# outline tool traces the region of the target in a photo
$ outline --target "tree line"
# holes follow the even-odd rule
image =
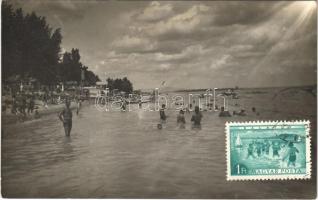
[[[122,78],[124,79],[115,78],[117,79],[108,78],[106,79],[107,83],[107,87],[108,87],[110,91],[112,91],[116,89],[120,91],[122,91],[126,93],[127,94],[131,94],[133,91],[133,86],[131,82],[127,78],[127,77]]]
[[[29,78],[34,78],[42,84],[45,85],[53,85],[61,82],[74,81],[81,82],[81,78],[84,74],[86,85],[93,85],[101,79],[96,75],[80,62],[80,56],[79,49],[74,49],[61,55],[61,44],[62,40],[61,29],[53,29],[46,21],[45,17],[38,16],[35,12],[24,14],[22,9],[13,9],[13,6],[4,1],[2,4],[2,80],[6,81],[13,77],[19,76],[21,80],[26,80]]]

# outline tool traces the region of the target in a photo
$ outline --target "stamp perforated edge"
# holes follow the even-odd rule
[[[229,181],[233,181],[256,180],[309,180],[311,177],[311,148],[310,125],[310,121],[308,120],[302,120],[288,121],[284,120],[286,121],[257,121],[235,122],[226,122],[225,125],[226,142],[225,140],[226,146],[225,150],[226,152],[226,161],[227,165],[226,174],[226,180]],[[301,174],[301,175],[276,175],[248,176],[231,176],[230,155],[229,133],[229,129],[230,125],[274,125],[272,124],[281,125],[289,125],[302,124],[307,125],[305,133],[306,135],[306,175]]]

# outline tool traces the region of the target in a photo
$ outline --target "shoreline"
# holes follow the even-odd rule
[[[21,122],[21,117],[22,117],[20,113],[18,114],[12,114],[9,109],[5,112],[7,113],[2,112],[1,117],[1,122],[3,127],[14,125],[21,124],[25,122],[29,122],[35,120],[40,119],[44,116],[50,115],[56,113],[56,114],[62,110],[64,108],[65,104],[60,104],[56,105],[49,105],[48,108],[44,108],[42,105],[38,111],[40,116],[39,118],[35,118],[34,110],[33,113],[29,115],[27,114],[25,118]],[[75,110],[76,109],[76,105],[73,101],[70,106],[71,110]],[[86,101],[82,103],[82,107],[87,105],[90,103]]]
[[[221,91],[225,91],[229,89],[240,90],[244,91],[249,90],[263,90],[278,89],[276,90],[283,89],[293,89],[291,88],[297,89],[304,88],[308,89],[312,89],[313,90],[317,88],[317,87],[316,83],[315,85],[311,85],[297,86],[286,86],[268,87],[239,87],[237,88],[233,87],[229,87],[219,88],[216,90]],[[209,89],[212,89],[210,88],[197,88],[193,89],[179,89],[163,91],[166,92],[204,92]]]

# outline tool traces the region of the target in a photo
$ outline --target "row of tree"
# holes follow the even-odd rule
[[[84,74],[86,84],[91,85],[95,84],[99,79],[97,75],[96,75],[80,62],[80,55],[78,49],[72,49],[71,52],[66,52],[61,55],[61,44],[62,40],[61,29],[57,29],[53,30],[47,23],[45,17],[38,16],[33,12],[30,14],[24,14],[21,8],[16,10],[10,5],[5,0],[2,4],[2,80],[6,81],[12,77],[17,75],[23,79],[34,78],[44,85],[53,85],[59,82],[74,81],[80,82]]]
[[[72,49],[71,52],[65,52],[62,59],[61,63],[58,65],[57,70],[58,79],[62,82],[71,81],[77,81],[78,83],[82,83],[81,82],[85,85],[93,85],[98,81],[100,81],[99,77],[93,73],[94,72],[88,70],[88,67],[83,65],[80,61],[80,57],[79,50],[77,49]]]
[[[116,78],[116,79],[109,78],[105,81],[107,81],[107,87],[108,87],[110,91],[112,91],[116,89],[120,91],[122,91],[126,93],[127,94],[131,94],[133,91],[133,86],[131,82],[126,78],[128,77],[124,77],[123,79]]]

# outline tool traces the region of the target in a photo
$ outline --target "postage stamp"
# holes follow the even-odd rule
[[[311,179],[310,135],[309,137],[310,121],[271,121],[269,122],[232,122],[226,123],[227,178],[227,180],[262,180],[285,179]]]

